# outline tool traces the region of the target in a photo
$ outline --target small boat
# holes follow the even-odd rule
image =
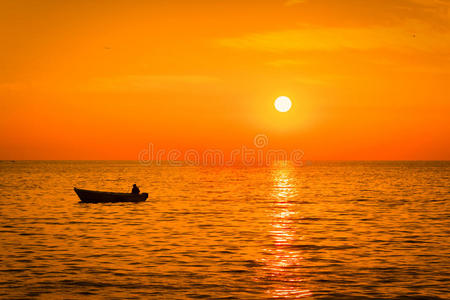
[[[82,189],[74,188],[75,192],[83,203],[103,203],[126,202],[140,202],[144,201],[148,198],[148,194],[146,193],[135,194],[131,193],[120,193],[110,192],[94,191]]]

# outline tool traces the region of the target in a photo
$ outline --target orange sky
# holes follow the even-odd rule
[[[96,1],[0,0],[0,159],[136,159],[139,152],[150,143],[161,149],[196,149],[217,148],[227,151],[242,145],[251,145],[255,134],[266,134],[270,140],[270,147],[276,149],[302,149],[306,159],[450,159],[450,2],[446,0],[306,0],[268,1]],[[293,100],[293,109],[285,114],[274,111],[273,101],[282,94]]]

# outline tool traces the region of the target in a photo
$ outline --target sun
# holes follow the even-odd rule
[[[290,99],[288,97],[284,96],[281,96],[277,98],[274,103],[275,108],[280,112],[286,112],[290,110],[292,105],[292,103]]]

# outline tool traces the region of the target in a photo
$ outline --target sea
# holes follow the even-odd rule
[[[450,299],[450,162],[395,161],[325,162],[309,162],[302,165],[280,162],[261,167],[235,166],[224,167],[182,164],[142,164],[136,161],[0,161],[0,299],[295,299]],[[84,204],[79,201],[73,187],[104,191],[130,192],[133,183],[150,196],[145,203]]]

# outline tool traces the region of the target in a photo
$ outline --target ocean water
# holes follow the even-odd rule
[[[212,167],[198,166],[142,165],[136,162],[88,162],[2,161],[0,165],[0,299],[139,299],[233,298],[240,299],[304,298],[309,299],[450,299],[450,162],[314,162],[303,167],[296,167],[284,162],[268,167]],[[72,187],[112,191],[130,191],[132,183],[137,183],[143,192],[149,192],[149,199],[144,203],[80,204]]]

